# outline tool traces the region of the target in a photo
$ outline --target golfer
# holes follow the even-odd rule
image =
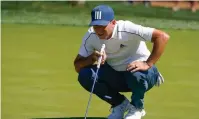
[[[78,72],[78,80],[83,88],[90,92],[92,87],[96,69],[96,62],[101,55],[102,57],[102,61],[101,66],[98,73],[93,93],[101,99],[111,105],[112,109],[111,113],[108,117],[108,119],[141,119],[146,113],[144,109],[144,99],[145,93],[155,86],[158,86],[164,82],[164,80],[162,76],[155,65],[155,64],[160,58],[164,51],[166,45],[169,38],[168,34],[160,30],[153,28],[143,26],[139,25],[127,20],[114,20],[114,13],[113,9],[109,6],[105,5],[99,5],[94,8],[91,12],[91,21],[89,25],[90,27],[87,32],[83,38],[78,54],[74,61],[75,70]],[[153,43],[152,51],[150,52],[147,47],[145,42],[149,42]],[[132,92],[131,97],[127,98],[120,92]],[[100,53],[100,51],[102,44],[106,45],[104,53]],[[126,115],[123,114],[128,111]]]

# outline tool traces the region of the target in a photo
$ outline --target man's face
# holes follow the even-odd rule
[[[114,20],[112,21],[106,26],[97,26],[99,25],[93,26],[93,27],[96,34],[99,38],[103,40],[103,39],[107,40],[107,39],[111,38],[115,24],[116,21]]]

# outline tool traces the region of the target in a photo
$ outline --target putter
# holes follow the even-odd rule
[[[90,95],[87,106],[85,114],[85,118],[83,119],[86,119],[88,113],[88,109],[91,101],[92,95],[94,88],[97,76],[98,72],[99,68],[100,70],[101,59],[102,61],[102,56],[100,56],[98,60],[97,69],[95,75],[94,80],[90,94]],[[101,54],[105,49],[105,44],[103,44],[100,52]]]

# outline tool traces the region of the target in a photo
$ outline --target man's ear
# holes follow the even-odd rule
[[[115,19],[110,22],[114,25],[116,24],[116,20]]]

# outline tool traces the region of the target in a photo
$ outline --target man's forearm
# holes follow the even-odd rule
[[[160,57],[163,53],[167,42],[169,38],[169,35],[163,32],[159,31],[157,31],[157,36],[156,33],[152,40],[153,44],[153,48],[151,54],[147,60],[146,62],[150,67],[157,62]]]
[[[91,57],[89,56],[87,57],[83,58],[85,57],[77,58],[76,61],[74,63],[76,72],[79,72],[81,68],[91,65],[94,63]]]

